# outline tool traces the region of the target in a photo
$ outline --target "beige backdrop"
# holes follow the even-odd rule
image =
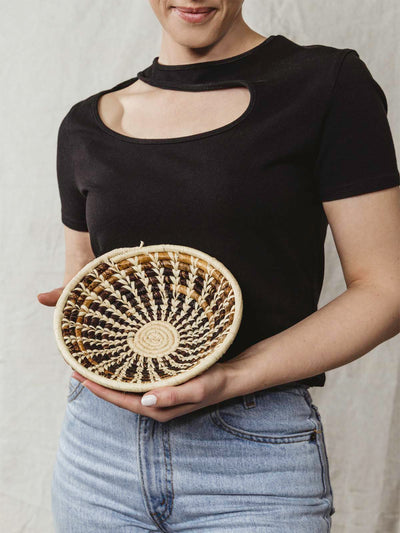
[[[1,531],[8,533],[53,533],[50,505],[50,481],[65,404],[70,371],[57,351],[52,330],[52,309],[40,306],[35,295],[61,285],[64,266],[64,246],[55,170],[56,136],[60,121],[74,102],[131,77],[148,65],[159,52],[160,27],[146,0],[73,0],[51,1],[3,0],[1,15],[2,72],[1,97],[2,117],[0,130],[2,191],[1,228],[1,365],[1,483],[0,487]],[[399,533],[400,459],[400,377],[399,340],[398,336],[384,343],[362,358],[344,367],[328,372],[326,385],[323,389],[312,388],[311,393],[324,421],[336,510],[333,519],[333,533]],[[249,25],[264,35],[283,34],[301,44],[323,44],[356,49],[386,93],[389,105],[389,118],[397,151],[400,155],[400,38],[397,33],[400,26],[400,3],[396,0],[245,0],[244,16]],[[331,234],[328,230],[326,275],[320,307],[346,289]]]

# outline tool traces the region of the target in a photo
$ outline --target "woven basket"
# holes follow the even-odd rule
[[[59,298],[54,313],[54,331],[59,350],[70,367],[92,381],[116,390],[132,392],[144,392],[158,387],[181,384],[207,369],[223,355],[234,340],[240,325],[243,307],[241,289],[231,272],[218,260],[196,249],[178,245],[166,244],[146,246],[115,249],[92,260],[69,281]]]

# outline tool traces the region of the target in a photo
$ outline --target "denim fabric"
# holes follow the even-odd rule
[[[57,533],[126,533],[158,531],[166,532],[249,533],[321,533],[330,531],[331,515],[335,512],[321,417],[306,385],[276,387],[224,401],[163,423],[121,408],[96,396],[71,376],[64,418],[52,478],[52,509]]]

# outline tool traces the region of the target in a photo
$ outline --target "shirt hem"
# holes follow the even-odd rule
[[[71,229],[78,231],[88,232],[88,228],[86,222],[80,221],[75,221],[62,217],[62,220],[61,218],[63,224]]]
[[[330,201],[377,191],[400,185],[400,174],[398,172],[373,177],[359,181],[352,182],[342,186],[340,188],[329,191],[320,196],[321,202]]]

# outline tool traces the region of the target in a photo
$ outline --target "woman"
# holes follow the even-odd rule
[[[400,289],[398,253],[399,207],[399,174],[388,120],[386,97],[355,50],[318,45],[302,46],[281,35],[263,36],[252,30],[242,19],[242,0],[149,0],[162,28],[161,55],[135,77],[74,104],[59,126],[57,169],[66,242],[66,268],[63,286],[90,260],[113,248],[164,243],[192,246],[216,257],[232,271],[243,290],[244,312],[239,334],[225,355],[204,373],[179,386],[158,388],[143,395],[110,390],[73,373],[53,477],[52,502],[57,532],[177,531],[306,533],[329,532],[334,506],[321,418],[308,389],[325,384],[325,372],[355,360],[398,333]],[[321,309],[317,305],[323,279],[325,234],[329,222],[343,267],[347,290]],[[63,287],[38,296],[41,304],[55,305]]]

